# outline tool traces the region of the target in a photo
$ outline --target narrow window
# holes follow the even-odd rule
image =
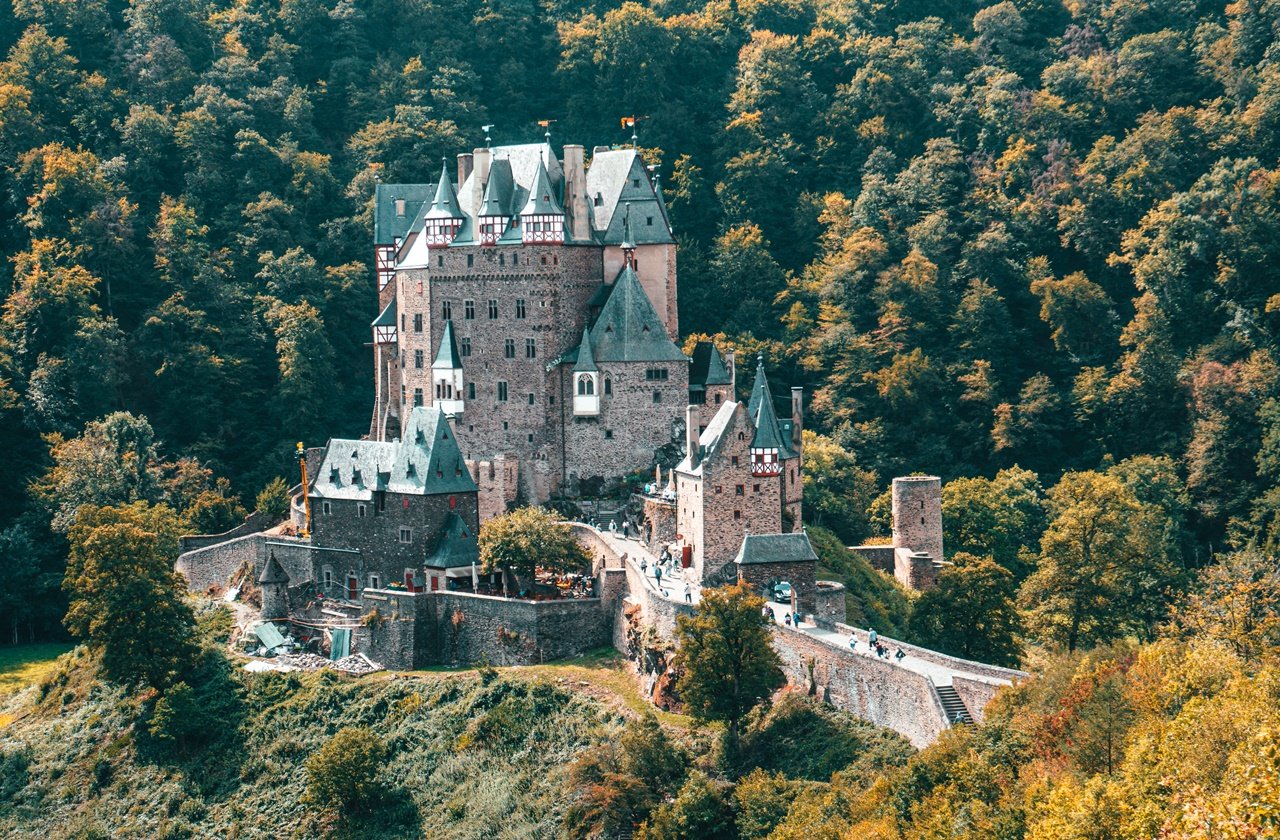
[[[412,529],[408,527],[399,527],[399,542],[404,543],[412,543]]]
[[[739,465],[739,457],[735,455],[731,457],[731,466],[736,467]]]
[[[508,383],[504,381],[499,381],[497,384],[497,398],[499,402],[506,402],[508,398]]]
[[[437,263],[438,267],[444,267],[444,259],[443,255],[438,255],[437,259]]]
[[[526,354],[526,358],[537,358],[536,345],[536,340],[533,338],[527,338],[525,344]]]
[[[526,318],[526,301],[523,299],[517,299],[515,303],[515,317],[518,319],[522,319]]]
[[[741,511],[739,510],[735,510],[734,513],[734,519],[736,520],[740,520],[741,518]]]
[[[498,302],[495,298],[488,301],[488,317],[492,320],[498,318]]]
[[[421,313],[415,313],[414,318],[414,333],[423,333],[423,318]]]
[[[474,254],[467,254],[467,267],[474,267]]]
[[[467,383],[467,390],[468,398],[474,400],[476,395],[476,387],[474,382]]]
[[[652,396],[652,401],[656,404],[661,402],[661,392],[658,390],[654,390]]]
[[[452,307],[450,301],[442,301],[442,318],[446,321],[452,320]]]
[[[365,518],[367,509],[365,504],[362,503],[357,505],[358,518]]]
[[[612,384],[611,379],[606,377],[604,381],[604,385],[603,389],[604,395],[608,396],[612,396]]]
[[[528,405],[535,405],[535,393],[528,393]]]
[[[744,485],[739,484],[735,486],[735,495],[740,496],[744,496],[745,489]]]
[[[613,439],[613,431],[610,429],[606,429],[604,432],[605,439]]]
[[[504,340],[504,357],[510,359],[515,358],[515,340],[510,338]]]
[[[471,340],[469,337],[465,337],[460,340],[460,352],[463,357],[469,357],[472,355]]]
[[[424,366],[424,351],[420,349],[414,351],[414,367],[421,370]]]
[[[380,577],[376,574],[369,574],[369,588],[374,589],[380,589]]]
[[[527,441],[528,443],[532,443],[534,438],[533,434],[529,433],[531,434],[527,434]]]
[[[414,388],[414,399],[413,406],[418,407],[423,406],[423,388]]]
[[[754,484],[753,487],[753,493],[759,493],[760,491],[760,484]]]
[[[464,318],[467,320],[475,320],[475,304],[473,300],[464,300]]]
[[[330,502],[326,501],[322,505],[322,511],[324,515],[330,515],[332,512],[332,507]]]

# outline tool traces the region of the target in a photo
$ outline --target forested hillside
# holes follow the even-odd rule
[[[0,612],[15,638],[56,627],[64,534],[79,503],[165,502],[202,531],[226,527],[273,477],[292,477],[292,444],[363,432],[371,399],[366,329],[373,309],[369,203],[374,182],[428,180],[444,157],[481,143],[490,122],[495,142],[534,141],[549,118],[554,142],[626,142],[619,116],[638,115],[640,143],[660,174],[679,237],[682,328],[724,336],[744,353],[761,352],[812,393],[811,427],[826,434],[851,479],[830,511],[847,540],[867,534],[861,506],[895,473],[988,476],[1016,465],[1050,488],[1065,470],[1117,470],[1138,488],[1134,463],[1154,464],[1178,509],[1177,563],[1196,567],[1224,543],[1276,545],[1280,470],[1280,207],[1280,75],[1275,2],[1205,3],[1171,0],[1052,3],[667,2],[637,3],[291,0],[278,4],[190,0],[20,0],[0,6],[0,245],[11,280],[0,322],[1,551],[11,566]],[[1005,564],[1019,581],[1035,564],[1012,547]]]

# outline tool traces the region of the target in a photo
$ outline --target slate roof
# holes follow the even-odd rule
[[[746,534],[734,562],[740,565],[747,564],[816,562],[818,558],[805,532],[782,534]]]
[[[393,296],[388,304],[382,311],[376,319],[372,322],[371,327],[387,326],[396,327],[396,300]]]
[[[458,201],[458,197],[448,173],[447,164],[442,164],[442,171],[434,197],[425,215],[426,218],[462,218],[463,214]]]
[[[439,348],[432,365],[432,370],[458,370],[462,368],[461,358],[455,338],[451,320],[445,320]]]
[[[583,339],[579,346],[574,366],[572,372],[594,372],[598,371],[593,355],[589,338],[589,332],[584,331]]]
[[[757,429],[751,445],[755,449],[780,449],[780,457],[796,457],[790,447],[789,438],[783,435],[765,372],[762,358],[758,358],[758,365],[751,395],[748,405],[748,413]]]
[[[550,183],[546,168],[540,161],[526,201],[520,212],[521,216],[534,215],[565,215],[563,210]]]
[[[467,469],[449,423],[438,407],[414,407],[408,419],[404,440],[387,442],[364,440],[331,439],[311,487],[310,495],[322,499],[370,500],[375,490],[415,495],[477,492],[477,488]]]
[[[510,217],[514,215],[514,200],[516,193],[516,187],[509,160],[501,159],[492,162],[481,206],[475,215],[482,216],[499,216]]]
[[[427,567],[445,569],[470,566],[479,561],[477,537],[458,514],[451,512],[447,515],[444,531],[435,550],[425,563]]]
[[[690,381],[691,387],[711,385],[729,385],[731,381],[728,370],[723,358],[713,342],[709,341],[698,341],[694,349],[690,371]]]
[[[258,579],[258,584],[267,584],[288,583],[290,579],[280,563],[277,559],[272,551],[269,556]]]
[[[597,320],[589,331],[595,359],[599,362],[672,361],[687,361],[687,358],[671,340],[632,268],[626,265],[619,274]]]
[[[741,403],[728,401],[721,405],[706,428],[699,436],[698,454],[687,453],[675,469],[683,473],[698,476],[702,475],[703,464],[715,454],[721,442],[727,439],[726,435],[731,435],[736,428],[740,417],[746,417],[740,414]]]
[[[389,245],[394,243],[396,239],[405,237],[414,226],[422,208],[436,190],[436,186],[431,184],[377,184],[375,191],[374,226],[374,243],[378,245]],[[405,214],[397,217],[395,205],[396,199],[405,199]]]
[[[631,204],[631,231],[633,243],[638,245],[674,242],[667,220],[666,212],[640,157],[634,149],[621,149],[594,153],[587,171],[587,196],[594,213],[596,225],[604,242],[608,244],[621,244],[624,236],[623,227],[624,208],[627,203]],[[594,202],[598,195],[602,201],[598,205]]]

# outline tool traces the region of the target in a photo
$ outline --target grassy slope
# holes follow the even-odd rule
[[[0,697],[11,694],[27,686],[38,682],[55,667],[56,658],[70,650],[72,645],[64,643],[39,643],[34,644],[0,647]]]
[[[854,626],[875,628],[881,633],[900,638],[905,630],[910,611],[910,602],[905,591],[895,580],[871,567],[865,560],[849,552],[837,536],[827,529],[816,526],[807,526],[807,532],[819,558],[818,579],[836,580],[846,586],[846,621]]]
[[[137,723],[147,704],[99,681],[92,663],[80,652],[67,656],[43,683],[9,699],[2,711],[17,715],[0,747],[0,837],[306,837],[322,831],[323,818],[300,801],[306,785],[302,762],[341,726],[367,725],[388,742],[392,754],[383,776],[393,801],[405,804],[347,828],[351,837],[529,838],[554,836],[564,807],[565,770],[577,753],[616,737],[626,712],[639,699],[633,688],[618,695],[622,674],[611,660],[511,671],[486,678],[477,672],[428,673],[360,680],[328,674],[294,675],[232,673],[229,680],[235,708],[211,743],[191,750],[189,759],[164,754]]]

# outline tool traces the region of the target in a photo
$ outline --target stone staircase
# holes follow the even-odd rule
[[[949,725],[966,724],[973,724],[973,720],[963,701],[953,687],[949,685],[936,685],[935,688],[944,708]]]

